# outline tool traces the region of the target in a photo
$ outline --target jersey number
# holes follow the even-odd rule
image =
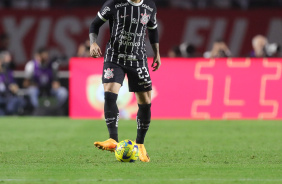
[[[139,79],[144,79],[146,76],[146,78],[150,76],[149,75],[148,71],[146,67],[141,67],[143,68],[137,68]],[[145,77],[143,74],[143,70],[145,73]]]

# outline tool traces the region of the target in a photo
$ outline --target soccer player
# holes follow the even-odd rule
[[[148,68],[147,58],[145,46],[145,41],[146,31],[148,28],[149,39],[155,54],[152,66],[154,72],[160,68],[161,62],[159,51],[159,42],[156,16],[157,12],[155,4],[152,0],[107,0],[90,26],[90,55],[95,58],[102,56],[100,47],[96,43],[100,27],[109,19],[110,33],[111,36],[106,48],[105,54],[102,80],[104,87],[105,95],[104,114],[109,133],[110,138],[103,142],[95,142],[94,145],[98,148],[103,150],[114,151],[118,141],[118,129],[119,111],[116,103],[119,91],[122,85],[126,73],[128,75],[129,92],[134,92],[136,97],[139,108],[137,114],[137,135],[136,142],[139,148],[139,159],[144,162],[149,162],[150,159],[144,146],[144,140],[150,124],[151,118],[151,98],[152,84]]]

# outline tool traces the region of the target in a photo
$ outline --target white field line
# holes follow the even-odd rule
[[[100,182],[98,181],[111,182],[130,181],[220,181],[231,182],[235,181],[248,182],[252,181],[253,182],[282,182],[282,179],[258,179],[246,178],[230,179],[210,178],[179,178],[173,179],[169,178],[165,179],[163,178],[161,179],[73,179],[75,180],[67,179],[0,179],[0,182],[47,182],[45,181],[50,182]]]

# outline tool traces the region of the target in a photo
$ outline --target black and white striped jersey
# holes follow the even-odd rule
[[[145,38],[147,29],[157,29],[157,21],[156,16],[157,12],[155,4],[152,0],[143,0],[139,3],[135,3],[130,0],[107,0],[106,2],[98,13],[98,16],[105,22],[109,19],[110,32],[111,36],[106,48],[105,58],[105,62],[113,62],[124,65],[137,67],[144,66],[147,61],[147,58],[145,46]]]

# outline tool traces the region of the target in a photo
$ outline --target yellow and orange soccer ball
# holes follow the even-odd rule
[[[118,161],[123,162],[135,162],[139,157],[139,152],[138,145],[134,142],[130,140],[126,139],[128,140],[124,140],[118,143],[116,148],[115,151],[115,156]]]

